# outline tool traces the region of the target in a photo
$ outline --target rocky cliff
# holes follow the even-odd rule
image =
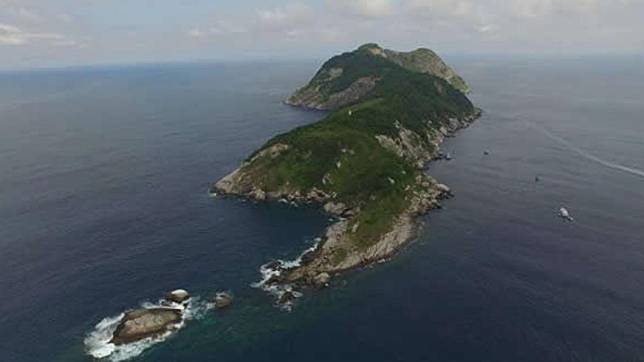
[[[413,72],[428,74],[443,79],[458,90],[464,93],[469,93],[470,89],[466,82],[434,52],[426,48],[422,48],[409,52],[399,52],[382,48],[376,44],[366,44],[354,51],[337,56],[327,61],[308,84],[296,92],[286,100],[286,104],[320,110],[333,110],[356,102],[370,93],[374,89],[378,79],[367,73],[354,68],[360,65],[353,61],[354,55],[365,54],[387,60]]]
[[[295,204],[315,204],[335,218],[336,222],[328,228],[317,246],[304,253],[297,265],[274,262],[262,268],[267,278],[260,284],[269,291],[279,291],[279,298],[284,299],[294,285],[326,285],[333,274],[387,258],[413,237],[417,229],[417,216],[440,206],[440,200],[450,196],[449,188],[439,183],[424,172],[425,163],[437,156],[439,147],[444,137],[469,124],[481,114],[460,90],[448,80],[446,71],[436,76],[428,62],[416,60],[432,52],[420,49],[417,54],[392,52],[373,45],[366,45],[355,51],[332,58],[317,73],[307,88],[297,92],[288,102],[302,107],[335,110],[319,122],[276,136],[254,153],[237,169],[217,182],[213,187],[215,193],[242,196],[261,201],[272,200]],[[449,76],[452,82],[461,78],[455,75]]]

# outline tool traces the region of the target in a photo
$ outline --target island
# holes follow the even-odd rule
[[[153,345],[162,342],[185,326],[187,322],[197,317],[201,312],[213,309],[221,310],[230,308],[233,302],[233,295],[227,291],[217,292],[213,298],[206,302],[199,301],[199,297],[193,298],[185,289],[178,289],[168,293],[155,303],[144,302],[140,307],[128,310],[115,317],[104,318],[95,327],[93,331],[88,334],[84,341],[87,353],[97,359],[101,359],[113,356],[112,360],[122,360],[134,357]]]
[[[472,104],[466,95],[470,90],[466,82],[432,51],[424,48],[405,53],[384,49],[376,44],[366,44],[353,51],[336,56],[327,61],[306,86],[296,91],[285,103],[293,106],[330,111],[322,120],[276,136],[252,154],[235,170],[214,184],[212,192],[263,201],[279,201],[294,204],[314,204],[334,217],[334,221],[326,230],[315,246],[305,251],[296,263],[272,262],[262,267],[266,277],[261,286],[268,290],[277,291],[280,302],[288,302],[301,286],[326,286],[335,274],[388,258],[414,237],[419,227],[418,216],[439,207],[441,200],[451,195],[449,188],[433,179],[425,170],[426,164],[439,156],[439,146],[445,137],[466,126],[480,116],[481,111]]]

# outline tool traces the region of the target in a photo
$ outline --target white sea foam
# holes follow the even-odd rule
[[[110,342],[116,329],[126,313],[113,317],[108,317],[99,322],[91,332],[86,337],[84,341],[86,352],[94,358],[103,359],[114,362],[125,361],[135,357],[139,355],[152,346],[162,342],[179,330],[184,327],[187,321],[199,319],[205,315],[207,311],[213,307],[212,304],[201,301],[198,297],[193,297],[184,304],[169,302],[165,300],[160,300],[156,303],[146,302],[142,303],[141,307],[147,309],[165,308],[172,309],[178,309],[182,311],[182,318],[181,322],[177,324],[173,330],[157,336],[151,337],[131,343],[118,346]]]
[[[321,240],[317,237],[314,244],[305,250],[295,259],[290,261],[276,260],[265,264],[260,267],[260,272],[262,276],[261,280],[255,283],[251,284],[252,287],[262,289],[275,297],[277,306],[281,309],[287,311],[291,311],[294,306],[294,301],[290,299],[282,302],[284,295],[288,293],[294,298],[300,298],[302,294],[294,289],[292,284],[286,283],[275,283],[271,281],[280,276],[285,271],[301,266],[303,257],[308,253],[316,251],[319,246]]]
[[[88,334],[84,341],[88,354],[89,354],[96,358],[104,358],[112,354],[115,351],[116,345],[109,343],[112,338],[113,334],[122,318],[126,315],[122,313],[115,317],[109,317],[104,319],[96,325],[93,331]]]

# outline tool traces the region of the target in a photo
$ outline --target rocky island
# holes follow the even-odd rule
[[[327,61],[306,86],[295,92],[285,103],[295,106],[331,111],[322,121],[276,136],[247,158],[240,167],[217,182],[213,187],[216,193],[245,197],[261,201],[273,200],[298,204],[314,203],[336,218],[335,223],[328,227],[318,244],[304,253],[296,263],[273,262],[261,267],[266,279],[260,285],[270,291],[276,291],[280,300],[286,302],[295,295],[297,286],[326,286],[333,275],[346,270],[385,259],[414,237],[418,226],[417,217],[432,209],[440,207],[440,200],[450,196],[449,188],[437,182],[425,172],[425,164],[436,157],[444,137],[468,125],[481,114],[465,96],[470,87],[431,50],[421,49],[406,53],[384,49],[375,44],[366,44],[354,51],[336,56]]]
[[[111,360],[119,361],[128,359],[139,354],[151,346],[161,342],[183,328],[187,321],[203,316],[207,311],[213,309],[218,310],[230,308],[233,302],[233,295],[229,292],[223,291],[219,292],[209,301],[200,301],[199,297],[193,298],[185,289],[178,289],[168,293],[156,303],[146,302],[137,308],[128,310],[118,316],[105,318],[95,326],[94,330],[88,334],[84,341],[87,353],[93,357],[99,359],[110,357]]]

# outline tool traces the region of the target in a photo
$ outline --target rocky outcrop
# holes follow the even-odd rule
[[[214,298],[213,302],[216,309],[222,309],[227,308],[231,306],[233,301],[233,296],[228,292],[218,292]]]
[[[147,338],[161,335],[176,329],[182,320],[182,311],[175,309],[164,308],[146,309],[142,308],[127,312],[114,333],[111,343],[118,345],[130,343]]]
[[[327,287],[329,286],[329,282],[331,278],[330,274],[325,272],[322,272],[317,275],[313,278],[313,282],[316,287],[321,288]]]
[[[445,80],[457,89],[464,93],[470,93],[470,88],[466,82],[433,51],[425,48],[421,48],[410,52],[399,52],[391,50],[384,50],[384,55],[389,59],[407,69],[417,72],[431,74],[439,77]]]
[[[182,289],[177,289],[167,294],[165,298],[168,301],[176,303],[183,303],[190,299],[190,295],[186,290]]]
[[[163,300],[161,300],[158,307],[148,308],[141,308],[129,311],[124,314],[114,332],[110,343],[117,345],[127,344],[147,338],[160,336],[178,329],[183,321],[183,314],[191,298],[190,294],[185,289],[177,289],[166,294]]]
[[[134,357],[157,343],[161,343],[184,327],[189,321],[200,317],[203,312],[212,309],[221,309],[229,307],[232,302],[232,295],[227,292],[218,293],[212,301],[201,301],[199,297],[192,297],[185,289],[178,289],[166,294],[160,299],[155,302],[145,302],[140,307],[128,310],[116,317],[105,318],[95,325],[95,329],[87,335],[84,341],[86,352],[96,360],[123,360],[124,356]]]
[[[289,149],[289,145],[278,143],[259,151],[249,160],[243,163],[240,167],[218,181],[213,187],[213,191],[233,195],[251,194],[252,197],[261,200],[266,200],[266,193],[262,190],[256,188],[253,181],[255,181],[244,172],[245,167],[256,160],[266,156],[268,156],[274,159]]]
[[[346,240],[351,237],[353,223],[351,219],[340,220],[327,229],[325,236],[310,261],[294,268],[281,271],[282,278],[274,282],[279,283],[284,282],[318,286],[328,283],[331,275],[388,258],[402,246],[414,237],[419,225],[416,221],[417,217],[432,209],[440,207],[440,201],[450,195],[443,187],[427,176],[417,181],[419,186],[425,184],[426,190],[415,192],[407,208],[397,217],[390,230],[370,246],[365,248],[354,248],[347,251],[347,246],[352,244]],[[342,253],[344,257],[340,259],[335,258],[338,253]]]
[[[337,109],[355,103],[370,93],[375,87],[378,79],[374,77],[364,77],[358,79],[345,89],[339,92],[326,96],[321,92],[319,87],[304,87],[287,99],[284,103],[295,106],[318,110],[328,110]]]
[[[412,163],[418,168],[423,168],[425,163],[433,158],[432,150],[428,148],[425,142],[420,135],[410,130],[403,127],[397,121],[396,126],[399,131],[398,136],[394,137],[383,135],[377,135],[376,138],[383,147],[393,152],[402,158],[406,159]]]
[[[348,76],[342,67],[326,64],[307,85],[299,89],[285,101],[285,103],[294,106],[318,110],[332,110],[341,108],[355,103],[369,94],[375,88],[378,78],[371,76],[361,77],[348,82],[351,83],[343,89],[337,90],[334,86],[337,82],[348,83],[342,76]],[[443,79],[463,93],[469,93],[470,89],[466,82],[434,52],[430,49],[422,48],[408,52],[400,52],[382,48],[376,44],[365,44],[354,52],[362,52],[372,56],[386,59],[404,68],[413,72],[429,74]],[[328,88],[335,89],[329,92]],[[443,87],[437,83],[437,87]]]
[[[464,93],[469,93],[471,90],[465,81],[432,50],[425,48],[421,48],[408,52],[401,52],[383,48],[376,44],[365,44],[358,49],[361,50],[367,50],[371,55],[382,57],[394,62],[404,68],[415,72],[428,74],[436,76],[445,80],[457,89]]]
[[[348,209],[348,208],[344,203],[338,202],[329,202],[323,205],[323,207],[324,211],[330,214],[338,216],[342,216]]]

